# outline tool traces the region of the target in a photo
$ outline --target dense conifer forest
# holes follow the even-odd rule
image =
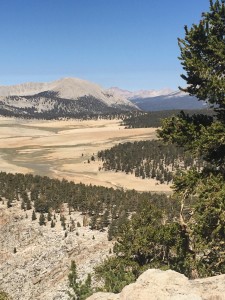
[[[18,118],[25,119],[52,120],[59,120],[72,119],[87,120],[108,119],[120,119],[120,115],[123,118],[126,113],[122,113],[115,109],[110,113],[104,113],[98,114],[100,113],[82,112],[64,112],[56,113],[54,110],[50,111],[36,112],[34,113],[32,108],[30,108],[26,109],[31,113],[27,114],[26,114],[22,112],[18,109],[13,111],[10,111],[6,109],[0,107],[0,115],[6,117]]]
[[[103,169],[108,170],[121,171],[127,174],[135,174],[136,177],[140,177],[143,179],[150,178],[158,180],[161,183],[171,183],[173,179],[173,174],[179,169],[187,170],[194,166],[199,172],[204,164],[202,159],[197,159],[185,152],[182,147],[177,147],[172,144],[165,144],[158,140],[153,140],[151,141],[147,141],[129,142],[116,145],[110,149],[98,152],[98,158],[103,161]]]
[[[128,114],[123,115],[122,120],[123,120],[121,124],[127,128],[146,128],[151,127],[155,128],[161,126],[161,121],[165,118],[176,116],[180,114],[180,110],[165,110],[163,111],[159,111],[145,112],[135,111]],[[202,114],[210,116],[212,116],[215,114],[212,109],[202,109],[200,110],[184,110],[185,113],[190,115],[191,116],[195,114]]]
[[[153,111],[152,112],[136,111],[126,111],[122,112],[115,109],[108,113],[104,112],[100,113],[83,112],[61,112],[60,114],[56,114],[54,110],[50,111],[37,112],[28,114],[21,113],[19,109],[14,111],[9,111],[1,107],[0,108],[0,115],[6,117],[13,117],[25,119],[53,120],[69,119],[90,120],[96,120],[100,119],[113,120],[113,119],[122,120],[121,125],[126,127],[124,128],[138,128],[157,127],[161,127],[161,120],[164,118],[170,117],[174,115],[178,115],[180,112],[180,110]],[[209,109],[202,110],[185,110],[185,112],[191,115],[198,113],[203,113],[209,115],[213,115],[213,111]]]
[[[147,192],[143,193],[139,193],[134,190],[123,191],[123,190],[90,185],[78,184],[64,180],[51,179],[47,177],[35,176],[28,174],[13,174],[2,172],[0,174],[0,201],[7,201],[7,208],[14,206],[15,202],[20,201],[21,209],[25,211],[33,209],[32,220],[39,219],[39,224],[43,225],[47,222],[54,222],[54,214],[57,213],[61,214],[62,225],[64,228],[63,215],[63,205],[67,204],[69,211],[78,211],[90,220],[89,225],[91,229],[105,230],[110,224],[109,239],[112,239],[119,227],[124,221],[127,218],[137,210],[141,202],[148,201],[157,207],[166,207],[171,205],[171,200],[162,194],[160,195],[152,194]],[[74,225],[69,223],[69,231]]]

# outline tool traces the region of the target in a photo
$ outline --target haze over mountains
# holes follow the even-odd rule
[[[159,90],[152,90],[154,89],[148,90],[144,90],[130,91],[118,88],[119,87],[113,87],[109,89],[107,89],[111,92],[115,93],[116,95],[125,97],[127,99],[131,100],[139,98],[141,99],[153,97],[157,96],[166,95],[172,92],[173,92],[173,90],[169,88],[167,88]]]
[[[126,90],[119,89],[119,88],[114,87],[108,90],[115,93],[116,95],[125,97],[140,108],[141,110],[148,111],[156,111],[165,110],[182,109],[180,110],[186,109],[190,110],[191,109],[201,109],[206,108],[207,104],[203,101],[199,101],[196,97],[189,96],[188,94],[181,91],[174,91],[168,88],[160,90],[143,90],[131,92]]]
[[[102,114],[115,112],[118,113],[125,111],[140,110],[149,111],[178,109],[196,109],[205,108],[205,102],[198,101],[196,98],[179,91],[173,91],[169,88],[161,90],[144,90],[133,92],[114,87],[109,89],[103,89],[98,85],[82,79],[74,78],[64,78],[53,82],[41,83],[25,83],[17,85],[7,86],[0,86],[0,115],[49,119],[50,118],[77,117]]]

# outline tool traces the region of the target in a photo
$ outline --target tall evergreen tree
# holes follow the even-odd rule
[[[91,286],[91,277],[89,273],[84,283],[80,281],[79,282],[77,271],[77,269],[75,261],[71,261],[71,265],[70,272],[68,276],[69,282],[69,286],[72,291],[73,292],[68,292],[69,295],[71,300],[84,300],[91,295],[92,295],[93,292]]]
[[[40,226],[45,225],[45,217],[43,213],[41,213],[39,219],[39,224],[42,225]]]
[[[225,78],[224,74],[225,70],[225,53],[224,49],[225,37],[225,8],[221,1],[217,0],[213,3],[213,0],[210,0],[210,11],[202,14],[202,18],[198,24],[193,26],[189,29],[185,26],[185,39],[178,39],[179,47],[180,45],[181,55],[180,60],[183,67],[187,74],[181,76],[187,83],[187,87],[182,89],[190,94],[195,96],[201,100],[206,100],[213,105],[217,105],[224,110],[225,106],[224,90],[225,82]]]
[[[32,221],[33,221],[37,219],[35,211],[33,209],[32,216]]]
[[[197,168],[184,172],[175,178],[174,183],[174,189],[179,196],[181,204],[180,213],[180,225],[187,239],[186,248],[186,269],[194,270],[195,274],[199,276],[212,275],[225,272],[225,246],[224,242],[225,224],[224,214],[225,208],[225,90],[225,7],[222,1],[210,1],[210,11],[202,14],[202,18],[198,24],[192,26],[190,30],[185,26],[185,39],[179,39],[179,43],[181,50],[181,59],[183,67],[187,74],[181,76],[187,81],[188,87],[181,89],[201,100],[205,100],[214,107],[215,118],[203,115],[194,115],[192,116],[182,113],[178,116],[163,120],[162,129],[158,131],[159,136],[166,142],[170,142],[183,147],[187,151],[191,152],[193,156],[201,156],[208,164],[204,166],[198,171]],[[189,197],[195,195],[198,199],[191,209],[191,215],[185,217],[184,211],[188,201]]]

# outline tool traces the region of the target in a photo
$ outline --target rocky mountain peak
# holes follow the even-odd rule
[[[137,106],[125,98],[107,90],[94,83],[77,78],[64,78],[58,80],[46,83],[26,83],[10,86],[0,86],[0,114],[3,115],[20,117],[47,118],[78,117],[88,115],[96,115],[115,112],[120,112],[134,110],[138,110]]]

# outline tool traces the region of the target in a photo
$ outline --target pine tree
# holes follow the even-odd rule
[[[45,217],[43,213],[41,213],[39,219],[39,224],[42,225],[40,226],[45,225]]]
[[[54,228],[55,226],[55,224],[53,220],[51,220],[51,228]]]
[[[225,62],[225,22],[224,18],[225,14],[225,7],[222,1],[216,0],[214,3],[210,0],[210,11],[202,14],[202,18],[198,25],[194,24],[189,30],[185,25],[185,39],[178,39],[179,46],[181,51],[181,55],[180,59],[184,69],[187,74],[181,77],[187,82],[187,87],[182,89],[190,94],[195,96],[201,100],[206,100],[214,106],[215,104],[224,109],[225,107],[224,98],[225,76],[224,78]]]
[[[32,216],[32,221],[33,221],[37,219],[35,211],[33,209]]]
[[[51,218],[52,216],[50,212],[48,212],[47,219],[49,221],[51,221]]]
[[[93,294],[93,291],[91,287],[91,277],[89,273],[87,277],[87,278],[83,284],[81,281],[80,282],[77,273],[77,269],[75,261],[71,261],[71,263],[70,272],[68,276],[69,282],[69,286],[72,291],[72,292],[69,291],[68,293],[70,297],[70,299],[75,300],[84,300],[88,297]]]
[[[26,206],[27,211],[28,210],[32,209],[32,207],[30,199],[27,199]]]
[[[64,231],[66,228],[66,222],[65,224],[66,219],[64,215],[61,215],[60,217],[61,225],[63,228]]]
[[[23,199],[21,203],[21,208],[22,210],[26,210],[26,205]]]
[[[174,189],[180,199],[181,204],[179,222],[186,241],[183,245],[184,263],[187,275],[191,276],[193,270],[199,276],[207,276],[216,274],[225,273],[225,246],[224,242],[225,224],[224,217],[225,203],[225,109],[225,5],[220,1],[214,1],[210,0],[210,11],[202,14],[202,18],[197,25],[192,25],[191,29],[185,28],[185,39],[179,39],[179,44],[181,51],[181,59],[183,67],[187,74],[182,76],[187,83],[187,88],[181,89],[201,100],[207,100],[213,108],[215,113],[215,118],[205,115],[198,114],[191,116],[182,112],[178,116],[163,120],[162,129],[158,131],[158,135],[166,142],[170,142],[182,147],[197,159],[200,155],[205,163],[202,168],[192,168],[186,171],[180,171],[180,175],[174,177]],[[193,196],[197,197],[197,201],[190,206],[191,216],[185,216],[185,209]]]

